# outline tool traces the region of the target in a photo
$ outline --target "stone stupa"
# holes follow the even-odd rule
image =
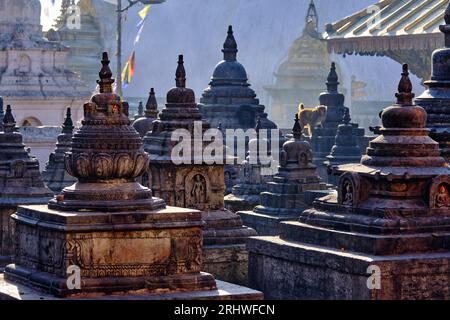
[[[245,225],[255,229],[260,236],[273,235],[279,235],[279,223],[283,221],[297,219],[301,212],[309,207],[305,198],[306,191],[327,191],[327,185],[322,182],[316,171],[317,167],[312,162],[313,156],[310,144],[304,138],[302,134],[303,129],[299,123],[298,114],[295,114],[295,123],[292,131],[293,137],[283,144],[282,150],[280,156],[280,165],[277,174],[273,177],[273,181],[267,183],[263,187],[264,191],[260,194],[260,205],[256,206],[252,211],[244,211],[238,212],[244,222]]]
[[[261,129],[276,129],[277,127],[274,123],[267,118],[267,114],[264,112],[265,108],[259,101],[255,92],[249,85],[247,73],[243,65],[237,61],[237,44],[233,32],[232,26],[229,26],[227,37],[223,46],[223,59],[215,66],[211,80],[208,87],[204,90],[198,106],[203,115],[213,128],[221,127],[223,132],[224,140],[226,140],[226,129],[242,129],[244,131],[255,128],[258,117],[261,119]],[[229,165],[225,167],[226,183],[228,191],[238,183],[237,177],[238,167]],[[237,161],[243,161],[247,151],[247,145],[248,141],[243,141],[246,147],[241,156],[237,151],[239,143],[235,138],[235,150],[234,155],[243,158]]]
[[[327,106],[327,115],[325,121],[318,127],[314,128],[311,138],[311,144],[314,156],[314,162],[318,167],[319,175],[326,181],[328,178],[327,169],[323,164],[327,159],[335,142],[338,126],[343,123],[344,115],[349,109],[344,105],[345,97],[343,94],[338,91],[339,81],[335,63],[332,62],[329,74],[326,81],[327,91],[322,93],[319,97],[320,105]],[[368,143],[369,138],[365,136],[365,132],[363,128],[359,128],[357,124],[351,124],[353,127],[353,134],[356,138],[360,149],[360,154],[364,153]]]
[[[323,163],[327,166],[329,174],[328,181],[330,184],[337,185],[339,181],[339,178],[331,174],[333,166],[344,164],[353,163],[359,163],[361,159],[361,150],[358,144],[357,138],[354,134],[354,126],[350,123],[351,119],[349,110],[347,109],[344,114],[343,123],[338,126],[337,132],[334,145],[331,150],[330,154],[326,158],[328,159]]]
[[[450,163],[450,67],[446,61],[450,56],[450,3],[445,11],[445,25],[441,25],[440,28],[445,37],[445,47],[435,51],[432,56],[432,75],[430,80],[424,83],[429,88],[415,100],[416,104],[422,107],[427,111],[428,117],[427,127],[431,129],[430,137],[439,142],[443,157]]]
[[[255,231],[243,226],[240,217],[224,208],[224,163],[219,163],[208,164],[208,159],[204,159],[204,152],[209,143],[202,140],[202,136],[210,127],[209,123],[204,119],[196,104],[194,92],[186,86],[186,73],[184,67],[183,56],[180,55],[176,72],[176,86],[168,92],[166,105],[155,122],[153,130],[144,137],[144,148],[149,153],[151,166],[149,171],[148,186],[152,188],[156,196],[163,198],[170,205],[201,210],[205,226],[203,231],[204,243],[204,270],[213,274],[219,279],[235,283],[245,284],[247,280],[247,272],[248,260],[245,241],[248,237],[256,235]],[[177,142],[171,141],[174,132],[183,128],[190,134],[192,147],[191,154],[183,154],[183,162],[179,164],[173,158],[173,151]],[[201,124],[200,132],[196,132],[195,124]]]
[[[39,164],[36,158],[30,156],[23,143],[22,135],[18,131],[15,120],[12,114],[11,106],[8,105],[3,118],[3,125],[0,134],[0,268],[6,264],[11,262],[12,255],[14,254],[11,224],[10,219],[11,214],[15,213],[18,205],[33,204],[45,204],[54,195],[51,191],[45,187],[39,168]]]
[[[129,105],[112,91],[113,80],[108,57],[104,52],[99,82],[100,93],[94,95],[84,106],[84,117],[81,128],[75,132],[66,160],[66,166],[70,174],[78,178],[78,182],[66,188],[46,206],[23,206],[12,216],[15,226],[15,239],[16,247],[15,264],[8,265],[5,269],[4,280],[0,279],[0,296],[17,299],[51,299],[55,297],[98,299],[120,298],[125,299],[189,299],[214,298],[261,297],[254,291],[236,293],[236,286],[224,292],[211,274],[202,273],[202,217],[198,210],[168,207],[163,200],[152,196],[152,190],[137,183],[136,179],[148,169],[149,157],[143,148],[142,139],[132,127],[128,112]],[[69,270],[77,270],[81,281],[80,285],[69,286],[69,279],[72,274]]]
[[[154,88],[151,88],[149,96],[145,108],[145,114],[137,119],[133,123],[133,127],[137,130],[141,137],[144,137],[148,132],[152,130],[154,120],[156,120],[158,115],[158,106],[156,98]]]
[[[238,168],[238,184],[233,187],[231,193],[225,196],[224,200],[226,208],[234,212],[251,210],[260,203],[260,193],[265,190],[265,184],[272,180],[272,174],[269,174],[273,159],[269,157],[271,161],[263,164],[258,153],[260,145],[265,144],[267,149],[270,150],[270,145],[267,139],[260,138],[259,134],[261,127],[261,122],[259,117],[255,128],[256,134],[256,138],[249,141],[249,146],[246,159]],[[269,171],[263,174],[263,170]]]
[[[252,239],[248,244],[251,254],[250,283],[255,288],[263,288],[268,299],[365,299],[370,300],[387,299],[392,300],[449,299],[450,249],[448,242],[450,215],[450,178],[447,164],[440,154],[439,144],[429,137],[430,130],[426,128],[427,114],[424,109],[413,104],[412,86],[408,74],[408,66],[404,65],[397,95],[397,103],[384,109],[381,116],[383,125],[377,138],[372,140],[360,164],[339,165],[334,172],[340,175],[338,194],[324,197],[316,201],[313,209],[304,211],[298,221],[281,223],[281,236]]]
[[[42,174],[45,183],[55,194],[59,194],[64,188],[70,186],[78,180],[68,173],[65,167],[65,153],[71,151],[71,144],[74,127],[71,115],[71,110],[69,107],[66,112],[66,118],[62,126],[62,133],[57,137],[56,149],[50,154],[49,159]]]

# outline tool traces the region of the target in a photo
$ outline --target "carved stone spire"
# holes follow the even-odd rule
[[[179,55],[178,64],[178,66],[176,72],[176,87],[179,88],[185,88],[186,86],[186,72],[184,66],[184,64],[183,55]]]
[[[334,93],[338,92],[338,85],[339,85],[337,72],[336,71],[336,67],[335,62],[332,62],[329,74],[327,78],[327,84],[326,82],[327,87],[327,91],[331,93]]]
[[[112,84],[116,81],[112,79],[112,72],[109,66],[110,60],[109,60],[107,52],[104,52],[103,55],[101,63],[102,63],[102,67],[99,73],[100,80],[97,81],[100,87],[100,93],[112,93]]]
[[[138,110],[138,114],[137,114],[139,117],[144,115],[144,109],[143,102],[141,101],[139,101]]]
[[[145,110],[145,116],[137,117],[133,123],[133,127],[137,130],[141,137],[144,137],[147,133],[153,129],[153,121],[157,120],[158,112],[158,106],[155,94],[154,88],[151,88],[148,99],[146,103]]]
[[[398,93],[396,93],[397,100],[397,104],[404,105],[412,105],[412,100],[415,96],[412,92],[412,84],[409,77],[408,65],[407,64],[403,64],[403,70],[401,79],[398,86]]]
[[[230,25],[228,29],[228,34],[226,40],[225,40],[222,52],[224,53],[224,60],[227,61],[236,61],[237,59],[237,54],[238,50],[237,47],[237,43],[234,37],[233,30],[232,26]]]
[[[149,97],[146,104],[145,116],[148,117],[156,118],[158,111],[158,104],[157,102],[154,88],[151,88],[149,95]]]
[[[302,126],[300,125],[298,113],[295,113],[294,125],[292,131],[292,132],[294,139],[300,139],[302,138],[302,134],[303,130]]]
[[[12,132],[17,131],[16,123],[14,118],[12,114],[11,106],[9,105],[7,105],[6,112],[3,119],[3,124],[4,132]]]
[[[66,133],[72,135],[74,128],[73,122],[71,116],[71,108],[67,108],[65,121],[64,122],[62,126],[62,133]]]

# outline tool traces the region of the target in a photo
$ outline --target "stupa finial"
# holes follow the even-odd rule
[[[237,52],[238,52],[236,40],[235,40],[232,26],[230,25],[228,29],[228,32],[226,40],[225,40],[222,52],[224,53],[224,60],[227,61],[236,61],[237,57]]]
[[[67,108],[66,113],[66,117],[64,122],[62,126],[62,133],[68,133],[72,134],[73,132],[74,127],[71,115],[71,108]]]
[[[311,22],[313,23],[315,31],[318,31],[318,24],[319,26],[318,15],[317,10],[315,4],[313,0],[311,0],[309,5],[306,17],[306,25],[307,25]]]
[[[184,66],[184,64],[183,55],[179,55],[178,64],[178,66],[176,72],[176,87],[179,88],[185,88],[186,86],[186,72]]]
[[[303,128],[302,127],[300,124],[299,120],[299,116],[298,113],[295,113],[294,124],[292,131],[292,132],[294,139],[301,139],[302,135]]]
[[[348,108],[346,108],[344,112],[343,119],[343,123],[346,125],[348,125],[350,122],[351,121],[350,112]]]
[[[408,64],[403,64],[403,70],[401,79],[398,85],[398,93],[396,93],[397,100],[397,104],[402,105],[412,105],[413,103],[412,99],[416,96],[412,92],[412,84],[410,80],[409,75]]]
[[[329,74],[327,78],[327,84],[326,82],[327,87],[327,91],[331,93],[332,92],[337,92],[339,83],[338,80],[338,75],[337,75],[335,62],[332,62]]]
[[[16,123],[12,113],[11,105],[7,105],[7,106],[4,118],[3,117],[3,122],[4,132],[11,132],[15,131],[16,125]]]
[[[149,98],[146,105],[146,112],[155,111],[158,109],[158,106],[155,94],[155,92],[154,88],[151,88],[149,95]]]
[[[143,116],[144,112],[143,102],[141,101],[139,101],[138,110],[138,116]]]
[[[108,53],[107,52],[103,52],[102,59],[101,64],[102,62],[102,67],[99,73],[100,80],[97,81],[100,87],[100,93],[112,93],[112,85],[115,81],[112,77],[112,72],[109,66],[110,61],[108,57]]]

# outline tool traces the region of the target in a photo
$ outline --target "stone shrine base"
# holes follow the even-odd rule
[[[248,286],[248,252],[245,244],[237,244],[233,245],[219,245],[203,246],[203,263],[202,270],[208,273],[213,274],[215,278],[221,280],[245,286]]]
[[[257,234],[263,236],[276,236],[280,234],[280,229],[279,227],[281,222],[288,221],[297,220],[300,215],[269,215],[265,214],[257,213],[253,211],[241,211],[237,213],[242,219],[244,225],[253,229],[256,230]]]
[[[266,299],[321,299],[333,300],[337,299],[356,300],[400,300],[450,299],[449,279],[450,275],[450,252],[432,252],[378,255],[348,251],[325,243],[318,245],[295,240],[285,240],[279,237],[256,237],[249,240],[248,245],[249,253],[249,283],[250,287],[263,291]],[[350,232],[337,231],[327,229],[328,238],[334,243],[344,243],[346,239],[355,238],[361,247],[385,241],[386,236],[366,235]],[[290,238],[314,237],[320,239],[325,230],[321,228],[312,227],[316,232],[307,232],[308,226],[298,222],[281,223],[282,237],[286,235]],[[380,279],[381,289],[370,290],[367,285],[368,280],[372,273],[368,271],[369,266],[377,266],[381,272]],[[410,241],[417,241],[422,235],[409,235]],[[448,235],[441,235],[448,240]]]
[[[165,294],[137,294],[115,295],[95,295],[62,299],[41,292],[32,288],[13,282],[4,279],[4,275],[0,274],[0,300],[263,300],[263,293],[251,289],[221,281],[216,281],[217,285],[217,290],[189,292],[184,292]]]

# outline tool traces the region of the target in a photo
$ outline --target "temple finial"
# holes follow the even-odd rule
[[[299,116],[298,113],[295,113],[294,125],[292,131],[292,132],[294,139],[301,139],[302,135],[303,128],[302,127],[300,124],[299,120]]]
[[[4,132],[11,132],[15,131],[16,122],[12,114],[12,110],[10,105],[7,105],[7,106],[4,118],[3,117],[3,122]]]
[[[176,72],[176,87],[181,88],[185,88],[186,86],[186,72],[184,66],[184,64],[183,55],[179,55],[178,64],[178,66]]]
[[[143,116],[144,112],[143,102],[141,101],[139,101],[138,110],[138,116]]]
[[[149,95],[149,98],[146,105],[146,111],[154,111],[158,109],[158,106],[155,94],[155,92],[154,88],[151,88]]]
[[[97,81],[100,87],[100,93],[111,93],[112,91],[112,85],[115,81],[112,77],[112,72],[109,66],[110,60],[109,60],[107,52],[103,52],[102,59],[101,64],[102,62],[102,67],[99,73],[99,78],[101,79]]]
[[[71,116],[71,108],[67,108],[66,113],[66,117],[64,122],[62,126],[62,132],[65,133],[73,133],[74,126],[73,123]]]
[[[315,31],[319,32],[318,31],[318,27],[319,23],[317,10],[315,4],[313,0],[311,0],[309,5],[306,17],[306,25],[307,25],[311,22],[313,22],[314,23]]]
[[[326,82],[328,92],[337,92],[339,83],[338,80],[338,75],[337,75],[335,62],[332,62],[329,74],[327,78],[327,84]]]
[[[236,40],[235,40],[232,26],[230,25],[228,29],[228,32],[227,37],[224,43],[222,52],[224,53],[224,60],[227,61],[236,61],[237,57],[237,52],[238,52]]]
[[[408,64],[403,64],[403,70],[401,79],[398,85],[398,93],[396,93],[397,100],[397,104],[402,105],[412,105],[412,99],[416,96],[412,92],[412,84],[410,80],[409,75]]]
[[[344,112],[343,119],[344,124],[347,125],[349,124],[351,120],[350,113],[348,108],[346,108]]]

